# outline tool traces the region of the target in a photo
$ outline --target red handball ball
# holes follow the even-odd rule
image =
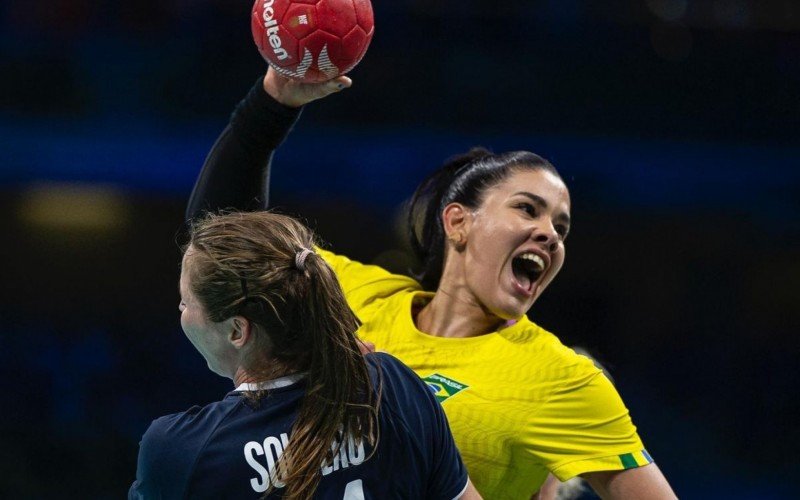
[[[253,7],[251,24],[254,40],[260,53],[274,69],[284,76],[291,79],[309,83],[326,81],[351,71],[365,54],[374,33],[373,11],[370,0],[256,0]]]

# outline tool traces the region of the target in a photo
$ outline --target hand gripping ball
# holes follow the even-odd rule
[[[252,12],[252,33],[259,52],[276,71],[291,79],[306,82],[322,82],[348,72],[362,59],[375,32],[371,0],[255,0]]]

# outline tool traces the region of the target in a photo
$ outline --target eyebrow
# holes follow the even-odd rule
[[[535,194],[528,192],[522,191],[514,193],[514,195],[519,195],[524,196],[530,199],[535,203],[542,207],[542,208],[547,209],[549,206],[545,199]],[[562,212],[556,216],[556,220],[564,223],[569,226],[571,220],[569,214]]]

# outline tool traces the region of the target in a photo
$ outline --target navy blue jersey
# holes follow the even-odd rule
[[[261,498],[271,483],[282,486],[274,474],[274,465],[290,438],[290,432],[305,391],[305,382],[301,379],[283,387],[271,389],[258,405],[253,405],[239,391],[230,392],[222,401],[156,419],[143,436],[140,446],[136,480],[130,488],[129,499],[229,498],[234,499]],[[444,413],[428,387],[410,369],[385,352],[365,356],[374,387],[382,383],[379,417],[380,438],[374,454],[367,459],[371,451],[366,444],[345,439],[338,455],[329,463],[321,464],[322,477],[314,498],[336,499],[403,498],[454,499],[463,492],[467,483],[467,473],[456,448]],[[281,488],[275,488],[269,498],[280,498]]]

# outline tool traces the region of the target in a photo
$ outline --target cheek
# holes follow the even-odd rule
[[[488,292],[496,291],[498,275],[502,273],[506,262],[512,251],[525,241],[527,234],[511,224],[496,220],[491,223],[486,223],[475,227],[470,236],[466,266],[470,270],[467,274],[467,279],[473,287],[491,287]]]
[[[565,259],[565,250],[563,246],[562,246],[559,251],[555,253],[552,257],[552,265],[549,272],[548,283],[552,281],[558,274],[563,266]]]
[[[498,221],[492,224],[483,224],[470,234],[471,237],[472,249],[476,259],[487,263],[500,264],[505,256],[511,252],[513,248],[525,241],[527,235],[512,225]]]
[[[198,321],[196,315],[192,313],[189,309],[185,309],[181,315],[180,321],[182,329],[185,334],[189,339],[193,339],[197,337],[198,331],[202,328]]]
[[[559,271],[563,265],[565,261],[566,255],[566,249],[562,241],[560,251],[558,252],[557,253],[559,261],[558,267]]]
[[[188,335],[188,330],[190,326],[189,315],[188,311],[186,310],[185,310],[181,312],[180,319],[180,323],[183,331]]]

